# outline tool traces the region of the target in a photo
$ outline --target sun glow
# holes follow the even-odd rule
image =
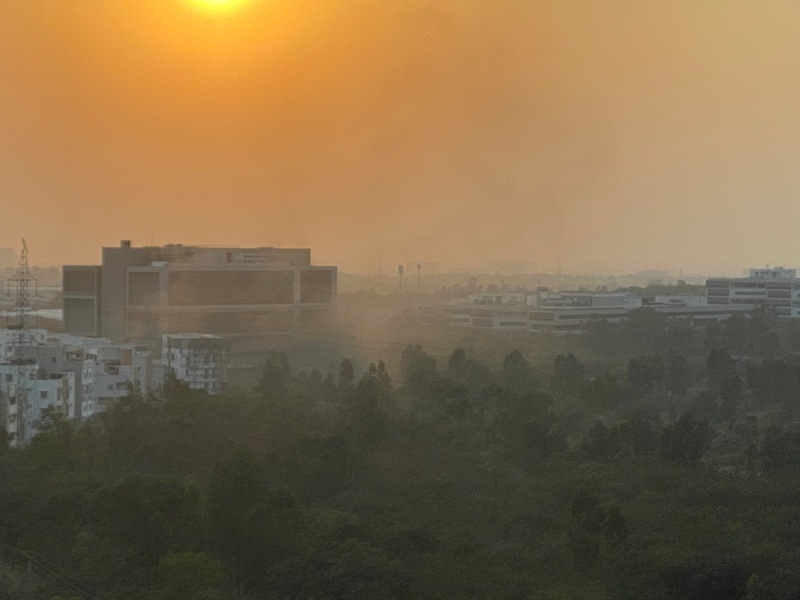
[[[214,15],[228,15],[244,8],[253,2],[253,0],[185,0],[189,5],[206,13]]]

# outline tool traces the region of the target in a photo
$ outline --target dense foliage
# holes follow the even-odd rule
[[[747,321],[741,342],[754,352],[743,358],[732,344],[689,352],[646,312],[630,327],[653,328],[659,343],[630,339],[640,352],[617,360],[619,368],[591,369],[572,353],[558,354],[548,368],[533,367],[519,350],[508,351],[499,365],[489,365],[469,351],[457,348],[443,365],[415,344],[403,350],[395,382],[381,361],[358,374],[351,361],[343,360],[337,373],[297,372],[283,354],[271,354],[256,388],[207,397],[172,379],[157,398],[132,394],[94,420],[79,425],[51,415],[29,449],[0,450],[0,599],[349,599],[588,598],[789,599],[800,595],[800,429],[793,424],[800,414],[800,362],[792,355],[752,358],[767,340]],[[708,332],[733,342],[736,324]],[[598,331],[585,343],[600,344]],[[633,335],[623,328],[612,336]]]

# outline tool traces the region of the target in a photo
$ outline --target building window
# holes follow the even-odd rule
[[[48,392],[46,391],[40,391],[40,399],[45,400],[48,398]]]

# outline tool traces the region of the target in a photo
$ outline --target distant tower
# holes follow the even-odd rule
[[[31,286],[36,291],[36,280],[30,270],[28,259],[28,251],[26,243],[22,238],[22,249],[20,253],[17,270],[14,276],[10,278],[7,283],[9,295],[13,295],[15,302],[13,309],[7,313],[7,325],[9,329],[14,330],[15,334],[11,336],[6,357],[18,359],[22,358],[24,348],[32,344],[34,338],[28,330],[35,320],[35,312],[31,305]]]

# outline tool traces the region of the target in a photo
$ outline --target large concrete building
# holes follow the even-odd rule
[[[206,247],[176,245],[135,247],[124,239],[118,247],[102,248],[102,264],[98,266],[65,266],[63,270],[64,330],[73,334],[142,341],[155,347],[160,345],[162,335],[172,333],[250,334],[290,328],[298,324],[330,321],[335,317],[337,269],[333,266],[311,266],[309,249]]]

